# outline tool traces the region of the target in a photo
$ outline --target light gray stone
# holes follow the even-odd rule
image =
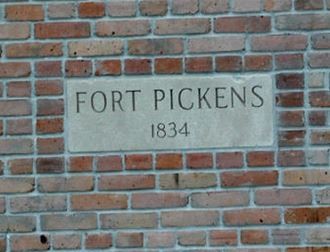
[[[213,77],[161,77],[147,78],[93,79],[83,80],[72,79],[67,81],[68,126],[69,150],[73,152],[136,150],[152,150],[222,147],[267,146],[273,145],[273,96],[272,81],[270,75],[241,75],[234,78],[229,76]],[[165,125],[166,137],[163,129]]]

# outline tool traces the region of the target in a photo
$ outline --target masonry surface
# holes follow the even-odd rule
[[[330,252],[330,161],[329,157],[330,135],[330,0],[146,0],[76,1],[0,0],[0,252],[49,250],[82,251],[96,250],[123,251],[203,251],[244,252]],[[192,76],[240,75],[242,73],[265,73],[272,76],[274,91],[274,145],[266,148],[238,148],[134,152],[111,152],[75,154],[68,152],[67,133],[66,81],[71,78],[122,78],[134,76],[156,77],[161,75]]]

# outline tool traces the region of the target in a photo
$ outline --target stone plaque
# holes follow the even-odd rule
[[[172,77],[140,77],[80,79],[67,80],[68,129],[69,151],[76,152],[156,150],[164,150],[223,147],[269,146],[273,144],[273,97],[272,80],[269,75],[238,75],[237,77],[223,76],[195,77],[188,76]]]

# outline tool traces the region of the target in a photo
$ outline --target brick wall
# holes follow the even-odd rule
[[[329,163],[330,127],[330,95],[329,86],[330,58],[330,0],[160,0],[80,1],[12,1],[0,0],[0,204],[0,251],[75,250],[107,249],[133,251],[154,251],[295,252],[330,252],[330,174]],[[102,76],[113,78],[136,75],[153,76],[168,75],[205,75],[238,74],[245,73],[267,73],[273,76],[276,138],[274,145],[266,148],[218,149],[159,152],[100,153],[74,154],[68,152],[66,138],[65,91],[66,79],[74,77],[88,78]]]

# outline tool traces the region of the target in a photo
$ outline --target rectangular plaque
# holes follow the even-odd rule
[[[224,76],[194,77],[188,76],[173,77],[113,78],[75,79],[67,81],[68,128],[69,152],[84,152],[134,150],[162,150],[223,147],[269,146],[273,144],[273,97],[272,80],[269,75],[240,75],[236,77]]]

